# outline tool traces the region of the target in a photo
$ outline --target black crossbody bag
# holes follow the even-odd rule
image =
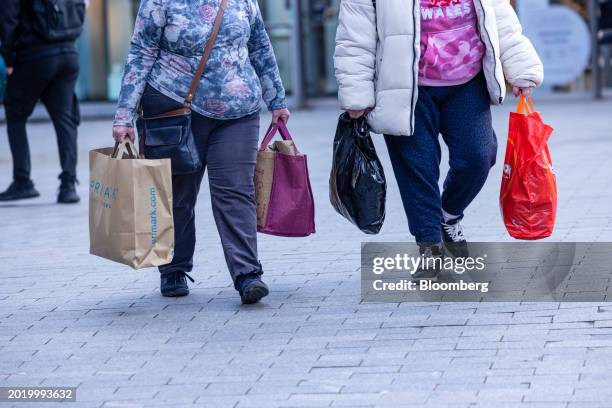
[[[183,107],[151,117],[145,117],[141,107],[139,111],[137,122],[137,128],[139,136],[140,150],[146,159],[171,159],[172,174],[176,175],[193,173],[201,170],[202,164],[196,145],[192,129],[192,112],[191,107],[193,98],[198,88],[220,28],[228,0],[222,0],[212,31],[194,77],[192,81],[188,95],[184,99]]]

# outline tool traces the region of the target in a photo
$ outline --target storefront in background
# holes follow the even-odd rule
[[[339,0],[260,0],[260,5],[275,52],[281,74],[289,94],[299,101],[305,98],[333,95],[337,92],[337,86],[334,75],[333,60],[337,22]]]
[[[88,100],[116,100],[119,92],[123,66],[127,52],[139,1],[135,0],[90,0],[88,10],[85,30],[77,45],[81,53],[81,74],[78,85],[78,93],[81,99]]]
[[[277,56],[279,68],[289,96],[299,99],[335,94],[337,88],[333,73],[333,51],[339,0],[259,0],[270,37]],[[90,0],[86,29],[78,44],[81,53],[82,73],[79,81],[78,92],[80,97],[85,100],[116,100],[119,91],[124,61],[127,52],[139,1],[135,0]]]
[[[340,0],[259,0],[260,6],[277,58],[280,71],[289,96],[298,104],[308,98],[336,95],[337,85],[334,77],[333,60],[334,46]],[[82,99],[91,100],[116,100],[119,91],[124,61],[140,0],[90,0],[86,30],[79,43],[82,56],[82,74],[80,79],[78,92]],[[586,0],[549,0],[550,5],[562,4],[576,11],[580,17],[586,18]],[[562,87],[555,89],[583,91],[588,88],[588,67],[584,74]],[[548,0],[523,0],[523,4],[531,5]],[[552,52],[550,46],[545,46],[541,53]],[[514,6],[518,5],[516,0],[512,0]]]

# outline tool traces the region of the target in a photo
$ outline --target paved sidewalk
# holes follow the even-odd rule
[[[317,235],[302,240],[260,236],[260,255],[273,293],[260,305],[242,307],[227,274],[210,209],[207,185],[203,187],[198,214],[198,241],[192,296],[177,300],[163,299],[158,292],[158,274],[153,270],[135,272],[88,254],[87,203],[65,208],[54,204],[59,169],[55,136],[49,123],[34,124],[29,127],[35,179],[42,198],[19,204],[0,204],[0,265],[0,386],[78,386],[76,407],[341,407],[501,407],[576,408],[612,407],[612,304],[580,303],[428,303],[360,304],[359,249],[363,240],[389,241],[410,239],[382,139],[375,139],[390,181],[387,221],[379,237],[364,236],[334,212],[328,202],[327,182],[337,109],[333,104],[295,114],[290,125],[301,150],[307,152],[317,207]],[[558,225],[552,241],[612,241],[612,174],[608,167],[612,153],[611,101],[600,103],[567,99],[560,102],[549,101],[538,106],[556,131],[550,143],[560,190]],[[501,171],[498,163],[482,194],[468,211],[465,223],[472,241],[509,241],[501,222],[497,200]],[[111,144],[109,122],[87,122],[80,128],[80,194],[87,197],[87,150]],[[0,127],[0,189],[9,184],[11,167],[4,127]],[[508,114],[513,101],[494,112],[500,143],[499,164],[503,157]]]

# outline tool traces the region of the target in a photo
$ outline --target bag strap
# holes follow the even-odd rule
[[[532,100],[530,96],[525,97],[521,94],[519,98],[519,99],[516,112],[522,114],[526,114],[528,115],[535,112],[535,108]]]
[[[222,0],[214,22],[214,24],[203,55],[200,61],[194,77],[192,80],[189,92],[185,99],[184,104],[185,108],[190,108],[192,103],[193,98],[199,86],[215,42],[220,29],[227,4],[228,0]]]
[[[267,147],[278,131],[280,132],[282,139],[288,141],[293,141],[293,140],[286,126],[283,122],[279,120],[276,124],[271,124],[260,146],[260,151],[264,151]],[[300,153],[297,148],[294,141],[294,146],[296,153]]]
[[[135,153],[136,152],[135,148],[132,143],[132,142],[127,139],[120,143],[116,142],[111,158],[116,159],[122,159],[123,157],[124,150],[126,150],[131,159],[136,159],[137,157]]]

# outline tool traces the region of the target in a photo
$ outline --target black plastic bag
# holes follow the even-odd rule
[[[375,147],[371,138],[368,124],[365,117],[353,120],[345,113],[340,116],[334,142],[333,161],[330,179],[330,200],[335,210],[354,224],[363,232],[369,234],[377,234],[382,227],[385,217],[386,181],[382,165],[376,153]]]

